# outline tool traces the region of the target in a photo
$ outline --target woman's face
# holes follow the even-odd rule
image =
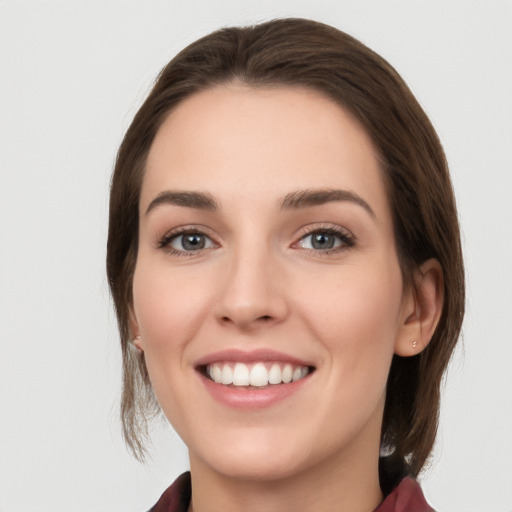
[[[394,241],[390,209],[374,148],[361,126],[336,103],[317,93],[299,88],[252,88],[226,84],[197,94],[179,104],[161,127],[150,151],[141,193],[139,247],[134,279],[133,330],[139,334],[153,388],[166,416],[188,446],[193,466],[240,478],[274,479],[292,475],[323,464],[352,465],[365,456],[377,458],[388,370],[397,344],[404,343],[404,327],[411,312],[412,298],[404,292]]]

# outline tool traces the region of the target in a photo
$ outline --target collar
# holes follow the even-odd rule
[[[404,477],[397,487],[387,496],[374,512],[434,512],[434,510],[428,505],[417,481],[409,477]]]
[[[397,487],[387,496],[374,512],[435,512],[427,503],[419,485],[415,480],[409,477],[404,477]],[[187,512],[191,497],[191,481],[190,472],[186,472],[179,476],[175,481],[163,494],[155,506],[151,508],[149,512]]]

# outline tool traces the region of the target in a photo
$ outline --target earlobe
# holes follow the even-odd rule
[[[141,337],[139,334],[132,339],[130,343],[136,348],[138,352],[143,352]]]
[[[131,337],[129,343],[135,347],[139,352],[143,352],[143,345],[138,324],[135,314],[132,308],[130,308],[129,317],[129,321]]]
[[[406,357],[417,355],[426,348],[432,337],[439,322],[443,308],[444,296],[444,284],[442,268],[438,261],[432,258],[424,262],[414,274],[414,285],[408,293],[404,306],[402,323],[395,344],[395,354]]]

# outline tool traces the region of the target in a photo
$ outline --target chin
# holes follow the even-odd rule
[[[227,444],[223,443],[218,444],[219,449],[209,449],[204,451],[201,458],[190,452],[191,466],[194,467],[194,461],[200,460],[220,475],[226,478],[253,481],[272,481],[284,479],[302,471],[304,462],[301,456],[305,450],[294,449],[292,444],[269,440],[265,441],[254,439],[243,442],[232,441]]]
[[[260,482],[276,481],[285,479],[295,474],[299,473],[301,469],[297,461],[279,460],[280,454],[276,457],[275,452],[272,457],[267,456],[263,457],[261,455],[243,459],[240,457],[226,457],[219,462],[215,462],[214,470],[225,477],[232,479]]]

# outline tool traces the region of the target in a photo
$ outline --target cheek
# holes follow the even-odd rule
[[[166,415],[177,430],[186,432],[187,418],[187,395],[182,378],[193,369],[188,352],[190,342],[197,334],[208,311],[208,299],[205,294],[204,275],[200,284],[197,275],[185,272],[173,272],[165,265],[157,265],[154,260],[148,261],[141,258],[137,264],[134,276],[133,289],[134,312],[140,333],[147,367],[152,387],[157,399]]]
[[[133,289],[134,311],[143,343],[147,358],[151,358],[154,354],[160,357],[171,356],[184,349],[188,340],[192,339],[201,324],[201,319],[207,310],[207,299],[204,292],[204,279],[199,283],[199,278],[191,273],[182,273],[172,272],[153,263],[148,265],[142,258],[137,264],[134,276]]]
[[[354,269],[338,279],[331,279],[322,289],[311,284],[306,306],[303,311],[307,310],[308,328],[323,346],[326,357],[325,364],[327,379],[325,383],[325,403],[320,405],[328,422],[323,428],[327,439],[329,431],[333,439],[346,440],[347,433],[355,435],[371,417],[378,424],[382,417],[387,380],[394,351],[394,345],[398,330],[401,304],[401,278],[378,278],[383,274],[370,272],[367,267],[363,273]]]
[[[402,286],[400,271],[397,265],[386,265],[371,272],[368,266],[361,268],[353,267],[338,275],[334,275],[328,280],[311,284],[308,295],[304,303],[305,316],[309,319],[309,328],[315,332],[315,337],[325,345],[332,357],[332,364],[342,367],[345,374],[364,373],[374,372],[380,374],[385,378],[389,369],[388,365],[394,351],[394,344],[398,334],[402,295]]]

